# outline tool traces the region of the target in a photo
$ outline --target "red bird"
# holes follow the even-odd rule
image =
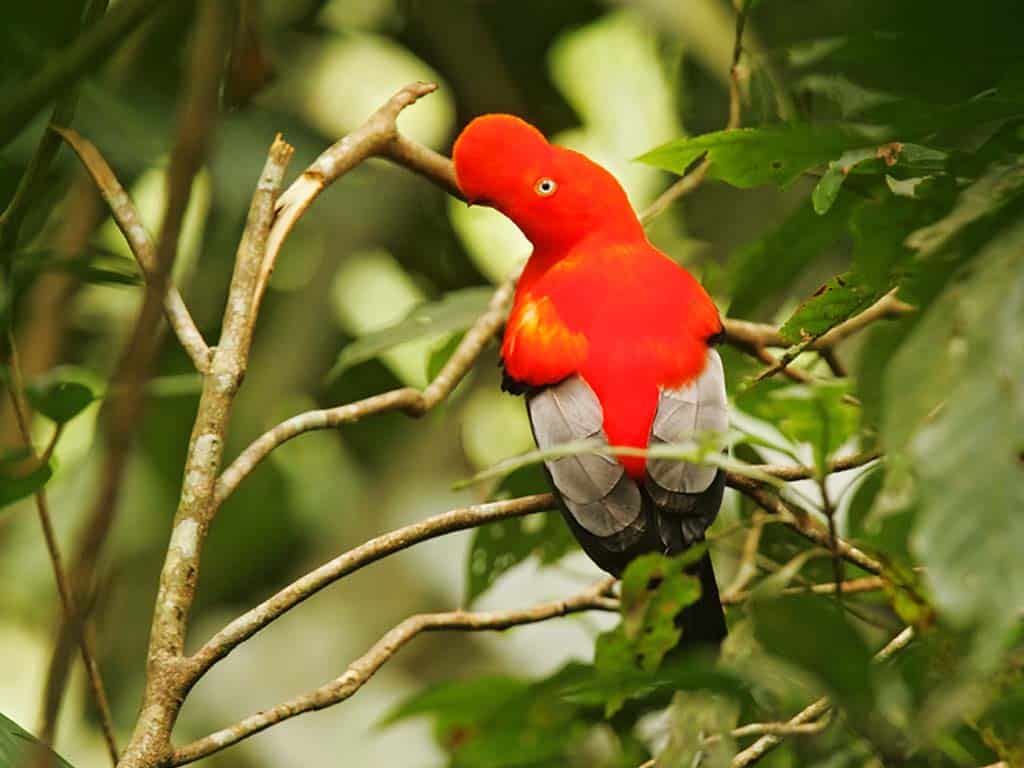
[[[495,114],[474,119],[456,140],[453,155],[458,186],[469,203],[495,207],[518,226],[535,247],[518,284],[503,341],[504,390],[526,395],[532,429],[541,449],[580,439],[600,439],[611,445],[645,449],[658,443],[680,443],[705,430],[726,430],[727,410],[722,363],[713,348],[723,331],[715,304],[693,276],[651,245],[623,189],[609,172],[580,153],[550,144],[538,129],[515,116]],[[646,552],[678,553],[703,539],[721,504],[725,475],[713,467],[663,460],[578,454],[544,462],[566,520],[585,550],[598,566],[618,577],[631,559]],[[682,612],[683,642],[719,642],[727,631],[709,556],[696,566],[702,582],[702,599]]]

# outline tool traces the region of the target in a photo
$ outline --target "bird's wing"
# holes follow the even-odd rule
[[[661,512],[682,519],[683,544],[687,545],[702,538],[705,530],[714,520],[720,504],[724,477],[715,467],[669,459],[648,458],[644,487]],[[728,415],[724,373],[720,357],[714,349],[709,349],[706,367],[699,377],[683,388],[662,390],[650,433],[649,446],[684,443],[705,431],[725,432],[728,426]]]
[[[579,454],[560,457],[544,461],[551,478],[570,515],[584,530],[601,539],[610,539],[609,544],[625,547],[635,538],[631,532],[640,527],[643,504],[639,487],[626,473],[622,465],[611,455]],[[528,396],[529,416],[538,446],[543,450],[574,441],[597,440],[608,443],[603,427],[603,411],[595,393],[581,377],[575,375]]]

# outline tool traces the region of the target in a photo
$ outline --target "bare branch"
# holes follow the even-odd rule
[[[787,482],[814,478],[815,468],[803,465],[751,465],[751,468]],[[827,473],[832,474],[862,467],[882,457],[881,451],[874,450],[855,454],[850,456],[831,460],[828,464]]]
[[[842,581],[842,592],[847,595],[881,590],[885,587],[886,581],[880,577],[872,576]],[[828,582],[803,586],[788,587],[781,591],[783,595],[803,594],[830,595],[836,593],[836,586],[834,582]],[[723,594],[721,599],[722,605],[738,605],[748,600],[752,594],[748,591],[735,591],[735,592]]]
[[[328,409],[309,411],[290,418],[269,430],[246,448],[223,473],[217,482],[216,502],[219,506],[228,498],[242,480],[272,451],[283,443],[308,431],[335,428],[343,424],[353,422],[372,414],[400,409],[413,416],[422,416],[446,397],[462,379],[491,339],[502,326],[514,286],[514,280],[508,280],[496,290],[485,312],[465,335],[449,360],[435,378],[422,392],[412,388],[404,388],[369,397],[353,403]]]
[[[94,145],[71,128],[53,128],[69,144],[79,157],[109,206],[113,219],[123,234],[148,283],[157,280],[157,259],[155,246],[139,215],[134,203],[119,182],[109,165]],[[210,350],[194,322],[177,288],[172,285],[167,285],[163,303],[165,314],[178,339],[200,373],[207,371],[210,363]]]
[[[729,472],[726,479],[726,484],[752,499],[768,512],[777,515],[796,531],[809,540],[827,549],[831,549],[831,538],[827,529],[808,514],[787,504],[772,491],[753,479]],[[835,550],[842,558],[875,575],[882,574],[882,565],[878,561],[839,537],[835,541]]]
[[[418,82],[406,86],[397,92],[360,127],[325,150],[288,188],[279,198],[276,217],[269,237],[267,251],[260,273],[252,310],[255,316],[284,240],[299,219],[323,190],[363,161],[374,156],[386,156],[431,179],[448,191],[458,194],[450,161],[398,134],[396,120],[401,111],[438,88],[436,84]]]
[[[552,509],[556,505],[553,494],[539,494],[505,501],[492,502],[449,511],[382,535],[331,560],[292,583],[264,602],[231,622],[205,643],[190,659],[190,676],[195,680],[241,643],[294,607],[332,583],[373,562],[423,541],[456,531],[479,526],[486,523]]]
[[[388,661],[405,645],[422,632],[445,630],[476,631],[503,630],[511,627],[540,622],[583,611],[608,609],[605,594],[615,579],[604,579],[576,596],[519,610],[484,612],[456,611],[416,615],[408,618],[389,631],[366,653],[351,664],[340,677],[310,692],[248,717],[229,727],[175,750],[170,765],[183,765],[207,756],[281,722],[304,713],[330,707],[351,697]]]
[[[731,768],[744,768],[756,762],[781,743],[783,734],[770,734],[764,736],[752,745],[736,755],[731,762]],[[800,727],[818,720],[829,711],[832,705],[827,697],[822,697],[791,718],[785,725],[791,728]],[[913,627],[907,627],[883,648],[874,655],[874,662],[885,661],[904,648],[913,640],[915,633]]]
[[[141,714],[123,760],[124,768],[165,764],[170,752],[170,732],[189,685],[185,683],[183,651],[189,611],[195,596],[202,544],[215,508],[213,491],[220,464],[231,407],[245,372],[253,326],[252,310],[260,267],[264,259],[274,208],[292,148],[278,137],[271,147],[252,200],[246,226],[239,246],[223,319],[221,336],[206,374],[187,455],[181,494],[157,595],[147,658],[147,677]],[[208,0],[207,6],[217,5],[216,0]]]
[[[640,220],[646,225],[666,210],[678,200],[694,191],[703,183],[711,165],[710,157],[705,156],[685,174],[668,188],[647,208],[640,215]],[[737,14],[733,52],[729,75],[730,89],[729,115],[726,130],[740,128],[742,117],[739,61],[743,51],[743,37],[747,18],[751,4],[750,0],[741,0],[742,6]]]
[[[723,604],[736,598],[758,573],[756,562],[761,536],[763,531],[765,514],[760,512],[755,512],[752,523],[744,542],[740,563],[732,582],[722,593],[721,598]]]

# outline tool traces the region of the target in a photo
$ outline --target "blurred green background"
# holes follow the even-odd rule
[[[401,114],[400,130],[446,155],[459,128],[476,114],[498,111],[521,114],[559,142],[585,151],[617,173],[638,210],[650,203],[675,177],[631,160],[670,139],[721,129],[728,117],[728,74],[734,37],[735,10],[724,0],[270,0],[245,3],[235,42],[240,73],[230,84],[208,165],[197,179],[173,276],[208,340],[215,337],[244,214],[268,145],[277,131],[296,147],[293,175],[411,80],[435,81],[441,88]],[[451,334],[411,341],[329,379],[328,374],[345,344],[400,320],[415,304],[460,288],[496,283],[525,258],[530,248],[515,228],[496,213],[462,204],[401,168],[371,160],[326,192],[299,224],[281,253],[259,321],[249,371],[232,420],[227,457],[288,415],[426,381],[429,359]],[[381,532],[484,497],[481,488],[453,491],[453,483],[533,445],[520,401],[500,393],[496,349],[492,346],[451,399],[418,422],[393,413],[289,442],[247,478],[216,518],[206,550],[190,641],[198,643],[226,621],[324,560]],[[314,598],[240,648],[203,680],[190,697],[175,733],[178,744],[323,683],[409,613],[462,605],[469,532],[427,542],[368,568]],[[588,615],[496,634],[423,635],[395,658],[349,703],[294,720],[201,763],[212,766],[444,764],[426,720],[379,728],[375,724],[395,703],[433,681],[507,671],[532,677],[550,673],[570,658],[590,659],[595,638],[614,618]],[[1000,9],[962,24],[953,5],[937,4],[935,30],[967,38],[978,48],[901,48],[913,67],[893,56],[876,63],[854,49],[840,65],[866,82],[802,69],[794,46],[863,31],[889,13],[884,3],[765,0],[749,23],[746,40],[758,63],[745,98],[744,123],[759,124],[792,117],[842,117],[850,104],[871,105],[884,85],[938,104],[966,100],[1000,80],[1000,56],[1020,25],[999,25]],[[114,531],[101,567],[102,595],[96,608],[97,640],[122,745],[130,732],[140,697],[149,619],[200,384],[183,352],[169,341],[163,345]],[[103,151],[156,233],[192,16],[191,3],[169,4],[129,36],[101,69],[84,81],[74,126]],[[17,332],[29,378],[61,363],[102,392],[142,297],[136,286],[91,283],[74,274],[47,273],[19,298]],[[32,729],[36,724],[56,615],[53,578],[30,502],[0,510],[0,712]],[[697,274],[725,310],[748,243],[785,220],[818,181],[803,177],[786,188],[737,189],[714,181],[655,221],[649,232],[653,242]],[[62,149],[25,239],[60,251],[99,253],[103,266],[133,273],[129,252],[70,153]],[[0,89],[14,89],[63,47],[82,7],[73,1],[39,0],[6,6],[0,32]],[[56,526],[67,551],[96,492],[96,403],[69,425],[56,450],[56,474],[48,486]],[[766,265],[762,295],[742,311],[747,319],[783,321],[802,298],[851,262],[850,244],[825,237],[796,267]],[[483,608],[522,606],[562,596],[594,579],[598,571],[578,553],[544,569],[531,560],[504,578],[477,603]],[[59,749],[77,766],[101,765],[106,760],[81,672],[77,667],[59,726]],[[11,194],[44,126],[42,116],[0,152],[0,200]],[[9,407],[0,410],[3,445],[18,442]],[[727,581],[733,564],[723,552],[718,578]],[[37,442],[46,442],[51,427],[39,417]],[[992,55],[979,64],[972,52],[985,46]],[[737,501],[729,497],[724,517],[736,516]]]

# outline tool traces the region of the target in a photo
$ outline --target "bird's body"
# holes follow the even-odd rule
[[[458,183],[469,201],[491,205],[511,217],[535,247],[519,282],[501,348],[507,389],[526,394],[536,441],[543,448],[580,439],[601,439],[612,445],[643,449],[660,442],[682,442],[706,429],[725,429],[726,411],[723,373],[718,355],[710,347],[722,332],[718,312],[707,293],[689,273],[651,245],[622,188],[608,172],[579,153],[549,144],[535,127],[508,115],[489,115],[472,121],[459,138],[453,152]],[[580,455],[545,462],[569,525],[596,564],[617,576],[636,555],[656,550],[674,555],[701,540],[721,504],[723,477],[712,468],[644,457]],[[682,621],[690,639],[719,640],[726,630],[708,557],[699,566],[704,596]]]

